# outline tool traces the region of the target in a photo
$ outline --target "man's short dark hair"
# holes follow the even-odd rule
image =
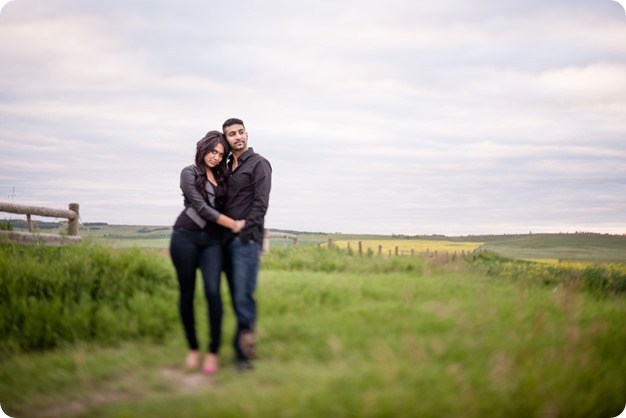
[[[239,124],[245,127],[244,123],[241,119],[235,118],[230,118],[224,122],[222,126],[222,130],[225,131],[226,128],[233,125]]]

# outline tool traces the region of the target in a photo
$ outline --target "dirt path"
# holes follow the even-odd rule
[[[27,412],[29,417],[38,418],[65,418],[85,414],[89,409],[103,405],[130,401],[140,398],[145,395],[144,388],[134,391],[123,390],[119,381],[112,381],[102,387],[93,389],[82,399],[68,399],[64,400],[55,398],[54,404],[41,405],[37,408]],[[169,367],[160,369],[156,374],[166,386],[172,388],[170,393],[181,394],[186,394],[204,391],[212,387],[214,383],[211,378],[199,373],[192,373],[180,368]],[[14,418],[22,418],[18,416]]]

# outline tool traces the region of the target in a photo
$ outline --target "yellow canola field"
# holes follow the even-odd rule
[[[376,255],[379,250],[379,246],[382,246],[382,254],[395,253],[397,246],[399,254],[410,254],[412,249],[415,253],[436,252],[442,253],[447,252],[451,254],[455,252],[459,254],[463,252],[467,253],[475,250],[484,244],[481,242],[454,242],[442,240],[361,240],[362,248],[363,252],[367,252],[369,248]],[[343,240],[338,241],[333,241],[333,246],[344,249],[348,249],[348,244],[353,251],[358,251],[358,240],[351,241]]]
[[[573,270],[583,270],[592,267],[602,266],[606,271],[618,274],[626,274],[626,264],[613,262],[611,263],[604,263],[588,261],[572,261],[555,259],[553,258],[539,259],[533,258],[535,259],[526,259],[524,260],[554,267],[560,267]]]

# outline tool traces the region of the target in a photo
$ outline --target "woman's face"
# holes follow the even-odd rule
[[[217,143],[213,150],[204,155],[204,162],[207,167],[212,168],[216,166],[221,162],[224,157],[224,147],[221,143]]]

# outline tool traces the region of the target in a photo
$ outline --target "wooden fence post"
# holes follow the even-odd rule
[[[362,242],[360,241],[358,241],[358,251],[359,255],[362,255],[363,254],[362,247]]]
[[[68,224],[68,236],[79,236],[79,204],[77,203],[70,203],[69,206],[69,210],[75,212],[76,215],[71,219],[69,219]]]
[[[262,253],[266,254],[269,253],[270,249],[269,231],[266,229],[264,229],[263,239],[262,244]]]
[[[289,247],[288,239],[293,241],[293,246],[296,247],[298,246],[298,239],[297,235],[286,233],[274,232],[269,229],[264,229],[263,242],[262,246],[264,253],[270,251],[271,243],[271,238],[279,238],[284,239],[284,246],[285,248]],[[318,244],[318,248],[322,245]]]

